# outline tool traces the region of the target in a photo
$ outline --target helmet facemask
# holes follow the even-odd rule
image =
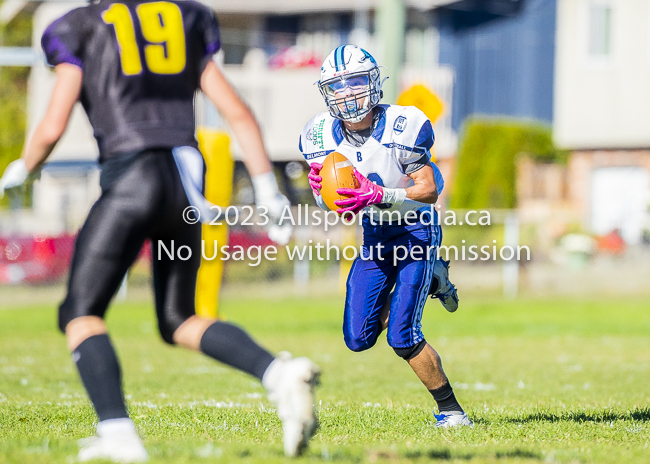
[[[318,83],[320,91],[324,98],[332,117],[354,123],[361,121],[379,102],[382,95],[379,69],[375,66],[370,70],[341,75]]]

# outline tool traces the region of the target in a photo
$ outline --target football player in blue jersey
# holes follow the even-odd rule
[[[327,209],[320,194],[322,162],[328,154],[335,151],[344,155],[353,164],[360,187],[356,189],[338,189],[338,193],[350,197],[334,202],[339,206],[338,213],[362,213],[364,240],[361,255],[354,262],[348,276],[343,328],[345,343],[353,351],[364,351],[374,346],[381,331],[387,328],[387,341],[397,355],[405,359],[432,395],[438,406],[437,427],[468,426],[472,424],[457,400],[442,367],[440,356],[426,341],[421,330],[422,311],[428,296],[437,297],[448,311],[453,312],[458,308],[458,296],[448,277],[448,262],[437,258],[437,248],[441,244],[442,234],[434,207],[444,184],[441,173],[431,159],[430,150],[434,142],[432,124],[418,108],[393,105],[380,105],[382,80],[377,62],[368,52],[354,45],[344,45],[333,50],[323,63],[318,85],[329,111],[316,116],[304,127],[300,139],[300,149],[311,168],[309,178],[317,203]]]

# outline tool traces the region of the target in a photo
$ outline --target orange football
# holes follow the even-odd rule
[[[350,197],[345,195],[339,195],[336,189],[343,188],[359,188],[359,183],[357,179],[354,175],[354,168],[352,163],[343,155],[337,152],[331,152],[323,162],[323,167],[319,174],[322,176],[322,185],[321,194],[324,201],[331,211],[335,211],[340,208],[333,202],[337,200]]]

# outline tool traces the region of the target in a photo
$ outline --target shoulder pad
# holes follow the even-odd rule
[[[91,5],[86,5],[71,10],[51,23],[44,31],[41,38],[41,45],[45,55],[47,64],[53,67],[62,63],[68,63],[79,67],[83,67],[83,62],[81,58],[81,51],[84,41],[85,29],[88,24],[88,19],[87,15]]]
[[[430,122],[423,112],[416,108],[411,106],[407,107],[395,105],[391,105],[386,108],[386,128],[383,135],[381,143],[388,148],[394,149],[398,159],[405,161],[414,158],[420,157],[431,149],[434,142],[434,133]]]

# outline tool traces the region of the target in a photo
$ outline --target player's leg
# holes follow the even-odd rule
[[[429,294],[432,299],[439,299],[444,308],[450,312],[455,312],[458,308],[459,300],[456,288],[449,278],[449,261],[437,256],[434,265],[429,290]],[[389,316],[392,293],[387,299],[380,316],[382,327],[382,331],[387,328]],[[440,226],[433,226],[433,233],[437,238],[437,244],[442,244],[442,230]],[[436,219],[433,224],[437,223]]]
[[[436,258],[432,256],[427,259],[414,259],[409,255],[399,262],[395,289],[391,299],[387,337],[389,345],[395,350],[396,354],[406,360],[417,376],[432,395],[438,406],[440,414],[437,418],[439,426],[470,424],[462,408],[456,399],[451,386],[442,367],[440,356],[425,340],[421,330],[421,321],[422,311],[428,295],[428,287]],[[419,246],[425,249],[436,242],[436,237],[432,235],[430,229],[420,229],[409,234],[403,246]],[[430,248],[433,256],[435,250]]]
[[[167,342],[170,333],[172,343],[200,352],[218,361],[258,378],[269,392],[269,398],[278,406],[278,412],[283,424],[284,447],[286,455],[293,456],[300,455],[318,426],[314,411],[313,387],[317,384],[319,372],[318,368],[307,358],[293,358],[284,355],[277,358],[254,341],[245,331],[233,324],[221,321],[199,317],[188,312],[194,310],[194,302],[193,289],[196,284],[180,286],[186,275],[196,275],[196,270],[183,272],[184,266],[179,262],[177,267],[163,261],[155,264],[157,271],[157,291],[162,288],[173,289],[162,301],[157,298],[157,306],[166,309],[164,313],[159,313],[161,332]],[[169,284],[162,287],[163,276],[167,276]],[[186,299],[178,301],[185,293]]]
[[[137,256],[146,234],[148,207],[155,202],[155,187],[139,180],[130,170],[104,194],[93,207],[77,238],[69,279],[67,295],[59,310],[59,326],[65,333],[81,378],[99,418],[98,436],[87,442],[78,455],[80,460],[103,458],[124,462],[136,462],[146,460],[147,454],[126,411],[122,391],[120,366],[106,330],[103,317],[109,303],[119,286],[127,270]]]
[[[364,351],[374,346],[382,330],[382,309],[395,282],[396,273],[391,260],[384,252],[379,256],[380,249],[376,247],[376,243],[366,236],[362,255],[356,258],[352,265],[347,279],[343,326],[344,340],[349,349],[356,352]]]
[[[435,416],[437,420],[436,427],[451,427],[459,425],[473,425],[456,398],[448,379],[443,370],[440,355],[425,341],[420,352],[407,360],[409,364],[418,377],[432,395],[438,406],[439,414]]]
[[[176,344],[205,354],[211,358],[254,376],[260,380],[269,393],[269,397],[277,406],[278,415],[283,423],[283,439],[285,454],[289,456],[299,456],[306,448],[311,437],[316,430],[318,425],[314,409],[314,397],[313,388],[317,385],[320,372],[317,366],[306,357],[293,358],[286,351],[275,357],[253,340],[244,330],[230,323],[198,317],[194,315],[190,317],[174,332],[173,339]]]
[[[232,324],[196,317],[195,312],[195,303],[196,281],[201,259],[201,224],[187,224],[183,219],[182,213],[189,204],[171,154],[163,161],[169,165],[164,180],[169,194],[164,216],[152,233],[152,256],[155,302],[160,334],[165,342],[182,346],[199,351],[223,363],[253,375],[261,380],[264,373],[274,359],[273,355],[258,345],[241,329]],[[163,250],[173,248],[186,250],[171,257]]]
[[[200,262],[201,225],[187,225],[182,218],[182,212],[188,205],[184,192],[171,158],[169,158],[171,179],[166,180],[170,190],[174,192],[172,203],[166,210],[171,213],[152,236],[155,297],[160,332],[164,340],[202,353],[220,362],[247,373],[259,379],[269,392],[269,398],[276,403],[283,424],[285,453],[290,456],[298,455],[305,449],[317,426],[314,410],[313,388],[317,382],[319,373],[318,367],[306,358],[294,358],[284,355],[276,357],[258,344],[243,330],[235,325],[221,321],[195,316],[195,300],[196,278]],[[158,255],[158,241],[162,241],[169,248],[173,239],[176,248],[187,245],[193,254],[188,260],[172,259],[165,253]]]
[[[201,228],[200,224],[192,225],[171,218],[167,223],[167,231],[163,234],[157,234],[152,237],[153,251],[152,255],[155,299],[160,334],[165,342],[175,344],[201,352],[218,361],[254,376],[261,380],[265,372],[274,359],[273,355],[253,341],[245,331],[233,324],[206,318],[201,318],[195,315],[195,304],[196,278],[200,264],[200,252]],[[172,260],[161,248],[171,249],[172,240],[176,249],[184,247],[192,252],[188,259],[179,259],[176,255]],[[177,212],[183,209],[174,208]]]

